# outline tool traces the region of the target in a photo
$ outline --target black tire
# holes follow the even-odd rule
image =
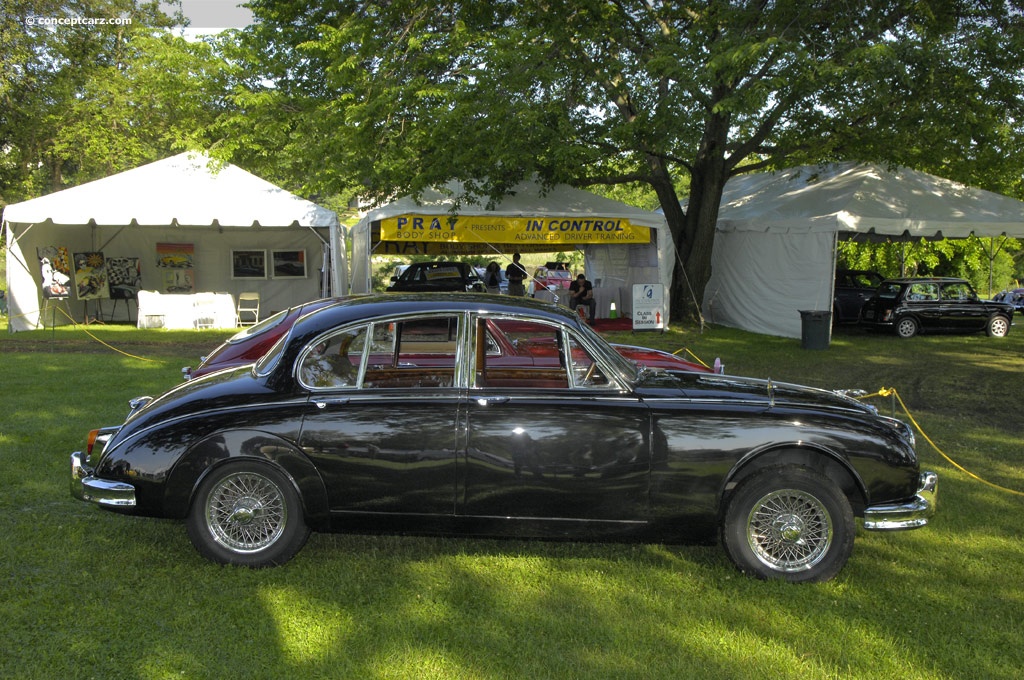
[[[292,483],[283,472],[269,464],[251,461],[241,461],[226,464],[210,473],[201,483],[194,498],[186,523],[189,538],[199,553],[214,562],[256,568],[280,565],[292,558],[306,542],[310,531],[305,523],[299,495]]]
[[[763,579],[780,579],[795,583],[827,581],[840,572],[852,553],[855,530],[853,513],[848,500],[836,484],[823,475],[806,468],[789,466],[768,468],[753,475],[742,482],[728,500],[721,535],[726,553],[741,572]]]
[[[1010,322],[1007,318],[997,315],[989,319],[986,326],[986,334],[991,337],[1005,337],[1008,335],[1010,328]]]
[[[896,334],[901,338],[910,338],[917,334],[919,330],[919,324],[913,317],[905,317],[898,320],[895,326]]]

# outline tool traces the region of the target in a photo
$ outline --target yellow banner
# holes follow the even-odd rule
[[[606,244],[636,244],[649,243],[651,239],[650,228],[633,224],[627,219],[596,216],[562,217],[445,216],[411,214],[380,220],[380,241],[398,241],[434,244],[440,243],[534,245],[574,245],[587,243]]]

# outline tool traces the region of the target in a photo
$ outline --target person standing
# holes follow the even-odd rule
[[[588,322],[593,326],[596,314],[596,301],[593,294],[593,284],[586,279],[584,274],[580,273],[577,277],[569,286],[569,293],[570,297],[569,302],[570,309],[575,310],[581,305],[586,305],[589,309],[589,313]]]
[[[513,254],[513,261],[506,269],[506,277],[508,280],[508,294],[514,296],[524,296],[526,292],[524,282],[527,276],[526,270],[520,263],[521,255],[517,252]]]
[[[484,284],[487,293],[500,294],[500,266],[496,261],[491,261],[486,267],[484,275]]]

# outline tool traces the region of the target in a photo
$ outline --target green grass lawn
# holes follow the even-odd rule
[[[144,331],[120,327],[71,328],[10,334],[0,329],[0,678],[773,678],[1018,678],[1024,663],[1024,545],[1020,528],[1024,505],[1024,326],[1000,341],[980,336],[924,336],[905,341],[841,329],[826,351],[801,350],[798,342],[726,329],[674,328],[664,333],[611,333],[610,339],[675,351],[686,347],[709,364],[719,355],[730,372],[826,387],[896,388],[926,433],[958,464],[1004,491],[967,476],[918,437],[923,465],[940,473],[939,513],[930,527],[914,532],[881,534],[859,531],[853,557],[838,578],[826,584],[795,586],[739,576],[718,547],[563,543],[316,534],[294,560],[282,568],[258,571],[217,566],[198,557],[179,522],[118,516],[72,499],[68,491],[68,457],[92,427],[121,422],[130,397],[158,393],[180,381],[180,368],[220,342],[224,331]],[[892,400],[877,397],[871,401],[887,413]],[[97,344],[99,339],[133,357]]]

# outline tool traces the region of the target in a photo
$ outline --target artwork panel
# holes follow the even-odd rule
[[[76,295],[78,300],[101,299],[110,297],[105,259],[103,253],[98,251],[78,252],[73,254],[75,273]]]

